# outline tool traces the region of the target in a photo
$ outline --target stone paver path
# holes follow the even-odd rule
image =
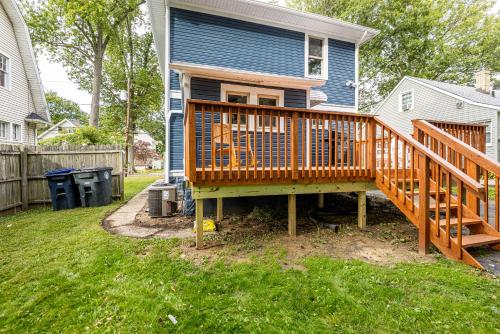
[[[194,237],[194,234],[191,229],[173,230],[162,227],[151,227],[135,225],[135,218],[145,205],[148,198],[148,190],[147,188],[141,192],[105,219],[102,224],[105,230],[111,233],[136,238],[149,238],[153,237],[166,238],[187,238]]]

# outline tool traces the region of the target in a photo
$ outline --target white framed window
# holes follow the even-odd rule
[[[0,139],[9,140],[9,136],[10,124],[6,122],[0,121]]]
[[[400,93],[400,100],[399,98],[400,110],[401,112],[413,110],[414,108],[414,94],[413,89]]]
[[[312,36],[306,34],[305,47],[305,76],[310,77],[328,79],[328,40],[327,38]]]
[[[284,107],[284,91],[282,90],[230,84],[221,84],[221,101],[226,102],[246,104]],[[266,114],[263,122],[262,115],[257,115],[257,121],[253,115],[248,115],[248,125],[247,122],[246,115],[240,114],[240,131],[253,131],[255,127],[259,130],[269,131],[272,123],[273,132],[277,131],[277,117],[271,117]],[[237,115],[235,112],[231,117],[231,123],[234,131],[238,129]],[[284,119],[280,118],[280,131],[284,133]],[[226,115],[224,118],[224,123],[228,123],[229,119]]]
[[[0,52],[0,87],[7,88],[5,89],[10,89],[11,71],[11,69],[10,58],[8,57],[4,54]]]
[[[485,130],[486,144],[487,146],[491,146],[492,144],[492,125],[491,121],[488,121],[483,123],[486,127]]]
[[[17,124],[12,124],[12,140],[15,141],[21,141],[21,125]]]

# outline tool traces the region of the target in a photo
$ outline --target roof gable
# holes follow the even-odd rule
[[[40,77],[36,60],[33,49],[29,32],[24,20],[15,0],[0,0],[0,4],[4,9],[12,24],[14,32],[19,48],[23,64],[29,84],[37,115],[44,120],[50,121],[50,116],[48,112],[45,96]]]

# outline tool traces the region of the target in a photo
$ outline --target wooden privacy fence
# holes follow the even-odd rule
[[[121,145],[99,145],[91,146],[85,145],[39,146],[7,145],[0,143],[0,212],[10,210],[25,209],[32,205],[51,203],[49,190],[45,176],[46,171],[62,168],[75,168],[112,167],[112,193],[114,199],[122,199],[124,194],[123,151]]]

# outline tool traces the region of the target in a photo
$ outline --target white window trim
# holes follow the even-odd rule
[[[249,105],[258,105],[258,97],[263,95],[268,96],[278,96],[278,107],[284,107],[284,90],[277,89],[273,89],[250,86],[241,85],[225,84],[221,84],[221,102],[227,102],[227,93],[243,93],[249,95]],[[254,131],[255,125],[256,127],[256,122],[253,116],[249,116],[249,121],[247,125],[248,131]],[[280,123],[280,128],[281,132],[284,132],[284,120],[285,119],[281,118]],[[237,124],[232,124],[233,130],[237,130]],[[257,131],[263,131],[262,127],[257,126]],[[269,131],[270,127],[264,127],[264,131]],[[227,116],[224,120],[225,123],[230,121],[228,121]],[[273,128],[273,132],[277,131],[277,128]],[[239,129],[242,130],[241,124]]]
[[[485,143],[487,147],[491,147],[493,144],[493,121],[491,120],[485,120],[477,123],[478,124],[483,125],[487,127],[489,124],[490,132],[490,141]],[[487,132],[485,127],[485,137]]]
[[[315,34],[311,34],[305,33],[305,46],[304,71],[305,77],[311,78],[328,80],[328,37],[324,36],[320,36]],[[309,75],[309,65],[308,67],[309,59],[309,40],[310,36],[312,38],[319,39],[323,40],[323,51],[322,49],[323,54],[322,75],[320,76]]]
[[[1,86],[0,85],[0,90],[4,90],[11,91],[12,89],[12,76],[13,78],[12,71],[12,57],[7,53],[0,49],[0,54],[1,54],[8,58],[8,69],[7,83],[7,87]]]
[[[406,112],[413,111],[414,109],[415,97],[414,90],[413,88],[408,90],[400,92],[398,99],[398,108],[399,112]],[[412,102],[411,106],[409,110],[403,110],[402,107],[403,107],[402,102],[402,98],[405,93],[411,93],[412,97]]]
[[[6,136],[0,136],[0,140],[6,141],[10,141],[11,129],[11,123],[3,121],[0,120],[0,124],[6,124],[6,130],[5,132]]]
[[[23,128],[21,124],[11,123],[11,127],[10,125],[11,131],[11,141],[16,142],[21,142],[23,137]],[[19,137],[16,139],[14,136],[14,130],[17,125],[19,128]]]

